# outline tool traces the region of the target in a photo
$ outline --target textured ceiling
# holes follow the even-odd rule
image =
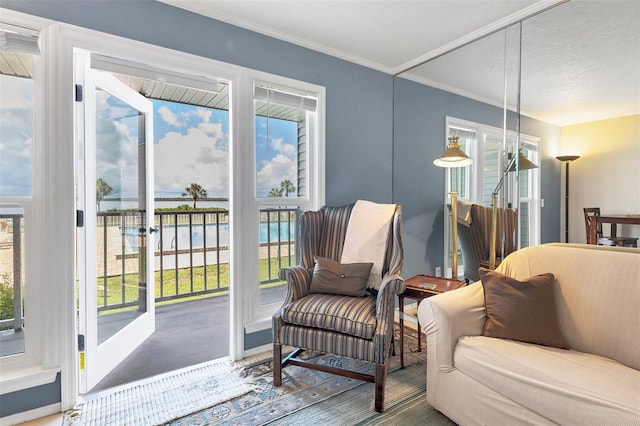
[[[523,22],[521,109],[527,115],[560,125],[565,125],[640,113],[640,0],[573,0],[536,15],[536,13],[562,2],[555,0],[351,0],[347,1],[321,0],[296,1],[292,0],[160,0],[166,3],[392,74],[428,84],[496,105],[503,105],[505,78],[505,47],[506,43],[508,104],[515,108],[517,90],[518,28],[495,33],[475,42],[471,41],[532,15]],[[429,63],[411,68],[429,59]],[[458,46],[463,47],[440,56]]]

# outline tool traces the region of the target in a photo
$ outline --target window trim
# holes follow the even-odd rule
[[[251,224],[251,228],[243,228],[246,232],[241,242],[250,250],[250,258],[257,260],[242,270],[243,278],[238,282],[245,287],[247,307],[243,321],[245,334],[251,333],[271,328],[271,317],[281,306],[280,302],[260,305],[258,262],[259,254],[258,240],[259,212],[261,208],[272,206],[299,206],[304,210],[318,210],[325,202],[325,103],[326,89],[322,86],[271,74],[252,70],[247,77],[251,82],[251,132],[250,153],[245,151],[241,161],[244,168],[252,171],[251,179],[239,196],[243,197],[244,207],[253,217],[253,222],[245,222]],[[254,86],[269,86],[282,91],[295,91],[301,94],[308,94],[317,98],[316,119],[309,121],[307,147],[307,195],[302,197],[283,197],[273,198],[256,196],[255,125]]]
[[[40,268],[29,268],[25,267],[24,279],[25,285],[24,303],[30,326],[25,335],[25,351],[17,354],[0,357],[0,369],[3,373],[0,382],[0,395],[53,382],[60,369],[49,353],[47,343],[51,340],[47,331],[53,316],[47,302],[47,281],[42,279],[45,274],[35,271]],[[30,225],[25,228],[24,249],[29,255],[29,264],[41,265],[41,261],[48,255],[47,250],[40,245],[41,238],[40,231],[43,226],[42,221],[35,212],[42,211],[42,187],[36,178],[35,170],[42,170],[45,162],[45,127],[46,99],[45,86],[47,59],[40,55],[34,55],[33,74],[33,181],[31,196],[3,196],[3,203],[20,205],[24,210],[24,221]],[[52,21],[10,10],[0,8],[0,21],[4,27],[41,39],[40,34]]]

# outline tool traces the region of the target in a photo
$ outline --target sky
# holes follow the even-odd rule
[[[179,197],[191,183],[199,183],[211,198],[229,198],[229,115],[227,111],[154,100],[153,104],[155,198]],[[30,195],[32,191],[32,80],[0,76],[0,195]],[[96,177],[104,179],[115,191],[110,197],[136,197],[138,169],[137,122],[135,110],[105,92],[97,91],[98,111],[96,153]],[[297,167],[297,123],[256,116],[256,196],[265,197],[272,188],[279,188],[282,181],[289,178],[296,185]]]
[[[0,75],[0,195],[30,195],[32,191],[32,108],[33,85],[31,80]]]

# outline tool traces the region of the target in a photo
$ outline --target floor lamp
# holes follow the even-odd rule
[[[566,167],[565,178],[565,243],[568,243],[569,237],[569,163],[580,158],[580,156],[557,156],[556,159],[565,163]]]
[[[433,164],[439,167],[448,168],[448,169],[468,166],[472,164],[473,160],[464,153],[460,148],[458,142],[459,137],[455,136],[453,137],[449,137],[449,143],[446,150],[440,157],[433,161]],[[457,195],[458,195],[457,191],[450,191],[451,199],[451,216],[452,238],[452,278],[457,280]]]
[[[519,152],[518,157],[515,156],[509,157],[509,162],[502,175],[496,187],[492,193],[492,209],[491,228],[489,262],[489,269],[495,269],[496,260],[497,218],[497,196],[504,183],[506,175],[517,170],[527,170],[537,168],[538,166],[532,162],[520,151]],[[501,257],[504,257],[504,244],[502,244],[502,248],[503,248]],[[516,168],[516,159],[517,158],[518,166]]]

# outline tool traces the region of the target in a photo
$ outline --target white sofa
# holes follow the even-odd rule
[[[569,244],[548,244],[518,250],[507,257],[496,271],[520,280],[550,271],[555,275],[554,294],[561,332],[571,349],[567,350],[510,340],[482,336],[485,320],[484,293],[480,282],[424,300],[420,303],[418,311],[419,322],[427,336],[427,400],[435,408],[459,424],[506,425],[539,424],[594,425],[640,425],[640,250]]]

